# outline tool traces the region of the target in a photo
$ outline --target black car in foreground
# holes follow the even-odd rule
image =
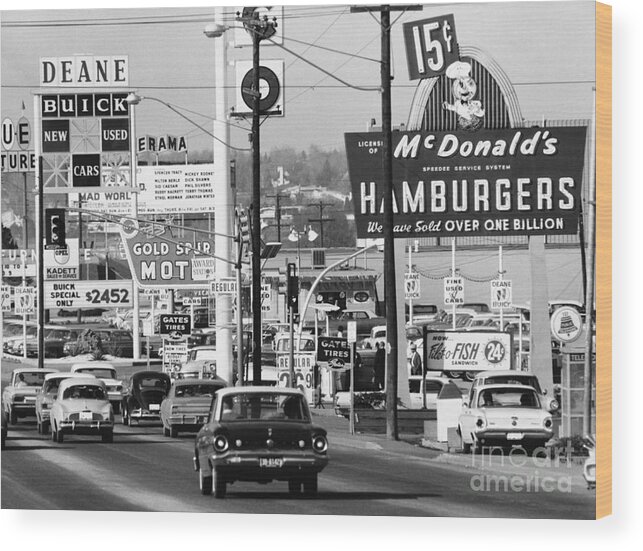
[[[169,374],[153,371],[141,371],[133,374],[123,388],[123,396],[121,405],[122,421],[124,425],[131,425],[132,421],[139,421],[149,420],[156,421],[160,420],[160,414],[161,404],[170,391],[171,381]]]
[[[301,494],[302,486],[304,494],[315,494],[318,487],[318,475],[328,463],[328,443],[325,429],[313,425],[307,402],[302,392],[296,389],[269,387],[251,387],[230,387],[217,391],[213,400],[208,421],[197,434],[195,445],[194,468],[199,474],[200,490],[203,495],[213,494],[218,498],[225,497],[227,485],[239,481],[252,481],[265,484],[274,481],[287,481],[290,494]]]

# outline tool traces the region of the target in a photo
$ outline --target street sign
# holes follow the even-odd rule
[[[133,307],[132,288],[132,280],[105,280],[103,281],[82,281],[66,282],[46,281],[44,288],[44,301],[45,308],[83,309],[92,308],[129,308]]]
[[[154,320],[152,319],[144,319],[146,320],[142,320],[142,333],[144,337],[150,337],[154,335]]]
[[[210,294],[216,296],[229,295],[233,296],[237,294],[237,287],[235,278],[229,277],[231,278],[219,278],[210,282]]]
[[[191,332],[192,323],[191,323],[191,315],[182,314],[161,314],[159,317],[160,327],[159,334],[173,340],[184,340]]]
[[[200,279],[204,274],[199,272],[199,267],[195,267],[193,260],[204,258],[214,250],[214,243],[210,240],[206,240],[183,242],[174,242],[170,228],[152,222],[139,225],[139,223],[130,219],[122,219],[120,231],[125,246],[125,253],[133,276],[138,285],[143,288],[205,288],[209,287],[209,281]]]
[[[261,308],[263,312],[270,311],[272,299],[271,284],[262,282],[261,287]]]
[[[347,339],[350,344],[355,343],[357,340],[356,325],[356,321],[348,321],[347,324]]]
[[[448,277],[444,279],[444,305],[463,304],[464,302],[464,281],[462,277]]]
[[[512,298],[512,280],[498,279],[493,281],[492,279],[490,288],[491,292],[491,308],[495,310],[504,309],[509,309],[513,307]]]
[[[18,315],[33,314],[35,311],[36,287],[29,287],[23,286],[14,288],[14,294],[15,314]]]
[[[57,249],[44,250],[44,258],[45,280],[77,280],[79,276],[79,255],[78,238],[68,238],[66,241],[66,247]]]
[[[459,60],[459,48],[456,35],[454,16],[450,14],[423,20],[403,23],[403,29],[409,76],[410,80],[424,79],[438,76],[444,73],[450,64]]]
[[[164,339],[163,350],[163,366],[172,366],[173,364],[177,364],[181,365],[187,361],[188,355],[188,345],[187,341],[179,342],[172,342]]]
[[[405,273],[405,300],[420,299],[420,277],[419,273],[415,272],[411,272],[409,273]]]
[[[2,285],[0,289],[0,293],[1,309],[2,312],[10,312],[11,310],[12,287],[7,285]]]
[[[350,357],[350,347],[348,339],[331,337],[318,337],[317,358],[317,362],[326,362],[331,369],[335,369],[342,370],[351,368]]]
[[[304,392],[309,403],[313,402],[313,390],[314,384],[313,377],[315,361],[315,353],[295,353],[294,358],[295,386]],[[278,386],[287,387],[291,387],[290,380],[290,364],[289,353],[281,353],[277,355]]]

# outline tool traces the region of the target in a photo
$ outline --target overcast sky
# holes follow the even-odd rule
[[[27,117],[32,118],[32,94],[39,84],[39,57],[77,54],[128,54],[131,88],[192,111],[185,114],[210,129],[214,111],[213,49],[222,41],[204,37],[203,28],[214,17],[212,7],[182,8],[2,11],[1,40],[2,117],[19,118],[23,99],[27,106]],[[479,4],[429,4],[420,12],[407,12],[396,21],[391,33],[395,79],[393,85],[393,124],[406,122],[417,82],[409,82],[402,33],[402,23],[453,12],[460,45],[479,47],[498,62],[516,88],[523,114],[527,119],[556,118],[590,118],[594,72],[594,4],[590,2],[519,2]],[[285,60],[284,94],[285,116],[266,121],[262,127],[262,148],[265,152],[276,146],[343,148],[343,132],[363,130],[371,117],[380,120],[380,93],[352,90],[274,45],[262,46],[261,58]],[[317,48],[303,42],[375,59],[380,55],[379,23],[369,14],[351,14],[347,5],[336,4],[321,6],[308,4],[285,6],[283,24],[277,29],[287,47],[354,86],[375,86],[380,82],[378,63]],[[163,106],[147,100],[137,110],[137,134],[187,134],[190,150],[211,148],[211,138]],[[236,87],[234,61],[251,59],[250,48],[233,48],[234,35],[229,33],[228,103],[232,104]],[[231,141],[236,147],[248,147],[246,124],[243,129],[233,127]],[[237,6],[225,9],[225,23],[233,24]],[[243,127],[244,122],[231,121]]]

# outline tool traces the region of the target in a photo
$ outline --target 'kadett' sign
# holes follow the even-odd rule
[[[125,248],[126,256],[132,273],[139,286],[144,289],[189,288],[209,288],[210,283],[209,279],[198,279],[206,276],[205,271],[198,268],[194,260],[201,258],[210,258],[214,250],[214,243],[210,240],[203,240],[195,242],[177,242],[168,227],[152,223],[141,225],[129,219],[122,219],[120,232]]]
[[[103,56],[81,55],[72,55],[63,57],[46,57],[40,58],[40,86],[47,87],[99,88],[104,87],[122,87],[128,85],[129,79],[128,55]]]
[[[428,237],[563,234],[577,234],[587,127],[525,128],[443,132],[393,132],[393,195],[394,233],[396,237]],[[382,167],[383,136],[380,132],[350,133],[345,135],[358,238],[377,238],[383,236],[383,203],[384,187]]]

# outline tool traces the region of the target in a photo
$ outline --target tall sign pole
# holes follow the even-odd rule
[[[386,402],[387,406],[386,427],[387,438],[398,440],[397,410],[398,380],[397,350],[398,348],[395,267],[395,259],[394,248],[395,244],[393,228],[394,224],[392,202],[392,167],[391,102],[390,49],[390,6],[383,6],[381,10],[381,51],[382,57],[381,66],[382,104],[382,127],[384,139],[383,154],[384,208],[384,278],[387,326],[387,360]]]
[[[130,113],[130,184],[134,190],[132,194],[131,212],[134,219],[138,219],[138,202],[137,177],[137,147],[135,113],[136,113],[135,104],[129,105]],[[140,313],[139,288],[135,277],[133,279],[133,321],[132,325],[133,341],[133,355],[134,359],[139,360],[141,356],[140,321]],[[79,215],[79,219],[82,218],[82,211]]]
[[[40,94],[34,94],[34,146],[37,163],[35,176],[37,193],[36,226],[37,274],[37,294],[38,312],[37,316],[38,322],[38,369],[44,369],[44,352],[45,348],[44,329],[45,310],[44,305],[44,239],[43,235],[44,221],[43,222],[44,215],[43,170],[43,165],[40,128],[41,124],[41,98]]]
[[[232,260],[232,243],[228,236],[232,234],[232,213],[234,208],[230,184],[229,143],[229,125],[227,124],[226,77],[227,40],[223,35],[215,45],[215,107],[214,134],[220,140],[213,140],[213,162],[218,184],[216,192],[215,217],[215,236],[214,241],[216,258],[215,263],[215,273],[218,279],[226,279],[231,277],[232,264],[224,260]],[[216,358],[217,372],[232,385],[233,377],[232,330],[232,295],[218,295],[216,299]],[[215,9],[215,21],[223,21],[223,8],[218,5]]]

